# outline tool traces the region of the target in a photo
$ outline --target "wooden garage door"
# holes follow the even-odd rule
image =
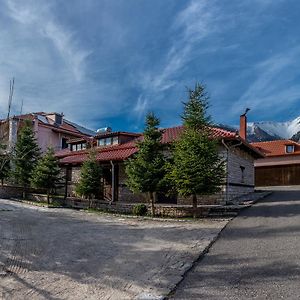
[[[255,168],[255,186],[269,186],[292,185],[300,185],[300,165],[295,164],[295,165],[278,166],[258,167]]]

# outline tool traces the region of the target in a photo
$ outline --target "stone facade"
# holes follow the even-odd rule
[[[67,178],[67,189],[66,193],[68,197],[73,196],[75,196],[75,186],[78,182],[80,178],[80,173],[81,167],[79,166],[72,166],[63,169],[64,173],[64,174]]]
[[[120,163],[119,166],[119,175],[118,194],[118,201],[126,203],[147,203],[147,198],[145,194],[133,194],[126,185],[126,178],[125,167],[124,163]]]
[[[226,167],[226,178],[224,178],[224,186],[221,187],[221,191],[213,195],[198,196],[198,205],[210,205],[223,204],[227,202],[232,202],[236,198],[254,191],[254,158],[247,152],[237,147],[232,147],[227,150],[223,145],[219,145],[219,150],[220,156],[224,159]],[[133,194],[126,185],[126,179],[125,166],[123,162],[118,162],[116,186],[117,194],[116,201],[124,203],[148,203],[147,195],[143,194]],[[72,166],[70,176],[67,187],[67,196],[75,196],[74,189],[80,177],[80,166]],[[191,205],[192,201],[191,197],[186,197],[188,198],[177,196],[177,205]],[[111,168],[108,163],[104,168]],[[103,197],[104,199],[109,200],[109,197]]]

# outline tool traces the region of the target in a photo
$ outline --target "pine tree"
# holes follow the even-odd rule
[[[25,197],[25,189],[29,186],[34,168],[35,168],[37,161],[40,155],[40,150],[36,141],[33,130],[32,131],[31,121],[26,120],[23,128],[20,130],[20,134],[16,143],[15,147],[13,163],[13,177],[15,181],[24,187],[23,197]]]
[[[196,217],[197,199],[197,195],[203,195],[212,194],[219,191],[224,180],[224,163],[218,154],[218,148],[217,141],[212,138],[211,129],[211,117],[207,114],[208,104],[208,98],[202,85],[196,83],[195,90],[189,90],[189,100],[184,105],[184,112],[182,118],[183,119],[184,131],[179,140],[175,142],[173,152],[173,162],[169,176],[170,179],[174,181],[175,188],[180,195],[187,197],[192,196],[194,212],[194,217]]]
[[[34,187],[38,188],[42,188],[47,190],[47,202],[49,206],[49,200],[51,191],[61,183],[62,177],[60,174],[60,170],[57,158],[55,157],[53,148],[48,148],[47,153],[39,159],[37,164],[33,171],[32,179],[31,182]]]
[[[80,180],[79,181],[76,186],[75,190],[78,195],[86,197],[90,200],[92,197],[96,197],[99,196],[102,188],[101,181],[102,173],[102,169],[96,159],[96,154],[94,151],[90,151],[89,154],[88,158],[83,164],[81,168]]]
[[[143,135],[144,139],[137,143],[138,151],[134,158],[128,160],[126,164],[126,173],[128,177],[127,182],[128,187],[135,193],[148,193],[151,206],[151,214],[155,216],[154,193],[159,191],[164,183],[164,178],[166,171],[166,162],[163,153],[163,146],[161,143],[162,132],[158,128],[160,121],[153,113],[149,113],[146,118],[145,129]]]

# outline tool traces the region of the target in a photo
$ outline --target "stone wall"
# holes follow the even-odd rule
[[[0,186],[0,198],[8,199],[15,198],[22,198],[23,194],[23,187],[14,186],[6,185],[2,185],[4,186]],[[40,189],[27,188],[26,191],[27,194],[32,193],[37,193],[46,192]]]
[[[227,201],[232,201],[236,198],[254,191],[254,160],[252,156],[245,151],[238,148],[231,148],[227,155],[227,151],[224,146],[219,146],[219,152],[221,157],[226,161],[228,160],[228,170],[226,167],[226,172],[228,172],[228,176],[223,180],[226,181],[228,177],[228,185],[224,184],[221,189],[221,191],[213,195],[198,196],[198,205],[210,205],[223,204]],[[148,202],[146,194],[133,194],[126,185],[126,178],[125,167],[123,163],[119,163],[119,177],[117,189],[118,191],[118,202],[129,203],[146,203]],[[70,196],[75,196],[74,189],[75,189],[75,185],[78,181],[80,177],[80,166],[72,166],[72,180],[68,182],[67,195]],[[189,205],[193,202],[190,197],[186,198],[178,196],[177,200],[177,204],[184,205]]]
[[[81,166],[72,166],[71,173],[71,181],[68,181],[67,186],[67,196],[75,196],[75,184],[79,182],[80,176]]]
[[[147,203],[148,201],[145,194],[136,194],[132,193],[126,185],[126,179],[125,166],[122,162],[120,165],[119,163],[119,177],[118,196],[118,200],[119,202],[130,203]]]
[[[192,207],[174,206],[167,206],[157,205],[155,209],[155,212],[156,216],[169,217],[183,218],[184,217],[192,217],[194,211]],[[206,217],[208,216],[211,209],[212,208],[208,206],[206,207],[197,207],[196,212],[196,216],[199,217]]]

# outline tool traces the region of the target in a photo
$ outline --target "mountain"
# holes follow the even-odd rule
[[[265,141],[269,141],[279,139],[292,139],[299,142],[300,136],[300,116],[295,119],[290,121],[282,122],[263,121],[261,122],[249,122],[247,126],[247,131],[248,141],[252,142]]]

